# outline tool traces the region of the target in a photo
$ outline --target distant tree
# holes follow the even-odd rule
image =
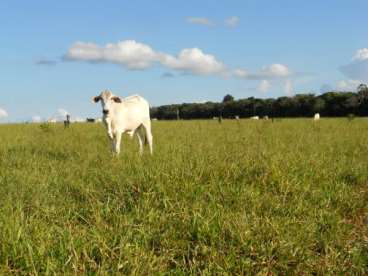
[[[344,105],[345,105],[346,111],[349,114],[347,115],[352,115],[357,113],[359,106],[359,99],[357,95],[352,95],[351,97],[347,98]]]
[[[362,116],[368,116],[368,86],[363,84],[357,88],[357,93],[351,92],[328,92],[318,96],[311,94],[298,94],[291,97],[280,97],[276,99],[261,99],[252,97],[236,100],[230,95],[226,95],[222,102],[191,103],[175,104],[156,107],[151,107],[151,118],[170,120],[177,119],[179,114],[181,119],[207,119],[215,117],[228,118],[233,118],[236,116],[243,118],[254,116],[287,117],[309,117],[316,113],[320,113],[323,116],[348,116],[348,114],[354,114]]]
[[[364,101],[368,99],[368,86],[365,84],[360,84],[357,89],[358,95],[360,101]]]
[[[232,95],[228,94],[226,95],[225,95],[222,102],[224,103],[229,102],[230,102],[234,101],[234,97]]]
[[[368,91],[368,86],[365,84],[360,84],[357,88],[358,93],[362,91],[363,92]]]
[[[325,101],[321,98],[316,98],[313,105],[312,109],[314,113],[320,113],[324,110],[325,106]]]
[[[296,116],[306,116],[308,117],[313,115],[313,106],[315,99],[314,95],[312,94],[299,94],[294,96],[296,112],[298,115]]]
[[[359,114],[364,116],[368,115],[368,86],[365,84],[360,84],[357,89],[358,95],[357,95],[359,103]]]

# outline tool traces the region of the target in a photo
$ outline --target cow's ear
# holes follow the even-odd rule
[[[111,98],[113,99],[112,100],[117,103],[121,103],[122,101],[120,97],[115,96]]]
[[[99,96],[94,96],[96,97],[92,97],[92,101],[95,103],[99,102],[101,99],[101,97]]]

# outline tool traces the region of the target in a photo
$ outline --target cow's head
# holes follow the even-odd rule
[[[104,116],[108,116],[110,111],[111,111],[112,107],[115,103],[121,103],[121,98],[112,94],[110,91],[106,90],[105,90],[98,96],[93,97],[92,100],[96,103],[100,101],[102,106],[102,111]]]

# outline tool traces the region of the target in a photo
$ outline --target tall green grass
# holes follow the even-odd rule
[[[61,124],[49,125],[0,125],[0,274],[31,274],[95,274],[151,274],[161,272],[177,274],[186,273],[273,274],[368,274],[368,120],[324,119],[318,122],[302,119],[286,119],[278,121],[224,121],[221,125],[214,121],[193,121],[153,122],[154,156],[139,156],[137,141],[125,137],[122,142],[122,153],[118,158],[111,155],[106,133],[101,124],[73,124],[66,131]]]

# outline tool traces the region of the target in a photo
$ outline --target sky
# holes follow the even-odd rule
[[[319,94],[329,90],[354,91],[359,84],[368,82],[368,35],[367,20],[368,0],[278,0],[228,0],[224,1],[188,0],[84,1],[40,1],[0,0],[0,122],[42,121],[52,118],[62,119],[68,112],[74,120],[101,116],[101,107],[91,102],[91,98],[107,88],[120,97],[139,94],[147,99],[152,106],[167,104],[189,102],[221,101],[224,95],[231,94],[237,99],[251,97],[267,98],[306,93]]]

